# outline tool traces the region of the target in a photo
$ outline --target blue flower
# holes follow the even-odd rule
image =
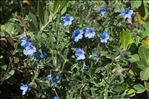
[[[28,41],[27,37],[22,37],[22,39],[21,37],[19,41],[21,42],[21,46],[24,47],[26,47],[28,45]]]
[[[78,29],[76,29],[72,34],[72,39],[76,42],[77,42],[81,39],[83,38],[83,31]]]
[[[92,59],[95,60],[97,59],[97,54],[95,53],[92,55]]]
[[[99,36],[100,36],[100,40],[102,44],[103,43],[107,44],[108,38],[109,40],[109,34],[106,32],[101,33]]]
[[[133,10],[129,10],[129,8],[125,8],[121,13],[120,15],[124,17],[125,20],[126,18],[130,19],[133,13]]]
[[[105,15],[107,13],[107,9],[105,8],[101,8],[99,11],[99,12],[101,15]]]
[[[51,81],[52,84],[57,84],[60,80],[60,78],[55,77],[57,76],[48,75],[47,77],[49,81]]]
[[[25,95],[28,90],[28,88],[29,88],[27,84],[21,84],[20,89],[21,91],[22,89],[22,95]]]
[[[35,48],[34,46],[30,44],[31,45],[26,46],[24,50],[23,51],[24,54],[28,56],[33,56],[34,53],[37,52],[36,46]]]
[[[72,23],[73,18],[74,20],[73,16],[68,15],[70,14],[66,14],[66,15],[62,17],[64,27],[65,26],[73,24]]]
[[[52,99],[58,99],[57,96],[53,96]]]
[[[21,42],[21,46],[25,47],[24,48],[23,53],[28,56],[33,56],[34,52],[36,57],[37,56],[39,59],[40,55],[39,51],[38,53],[36,47],[31,44],[32,43],[28,41],[27,37],[22,37],[22,39],[21,37],[19,41]]]
[[[85,53],[82,49],[78,48],[77,48],[75,52],[75,57],[76,55],[77,60],[84,60],[85,58]]]
[[[85,33],[85,37],[88,38],[93,38],[95,35],[95,33],[93,29],[91,28],[86,28]]]

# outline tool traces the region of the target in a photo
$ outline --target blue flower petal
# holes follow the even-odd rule
[[[20,89],[21,91],[22,89],[22,95],[25,95],[28,90],[28,88],[29,88],[27,84],[21,84]]]
[[[33,54],[37,51],[36,47],[35,47],[32,45],[28,45],[28,47],[27,45],[23,51],[24,54],[28,56],[33,56]]]
[[[99,13],[104,16],[107,12],[107,9],[103,7],[103,8],[100,9]]]
[[[133,10],[129,10],[129,8],[125,8],[121,13],[120,15],[124,17],[125,20],[126,18],[130,19],[133,13]]]
[[[71,25],[74,18],[72,18],[74,17],[69,15],[69,14],[66,14],[66,15],[62,17],[64,27],[65,26]]]
[[[75,52],[75,57],[76,55],[77,60],[84,60],[85,58],[85,53],[82,49],[78,48],[77,48]]]
[[[26,47],[28,44],[28,38],[27,37],[23,37],[18,40],[21,42],[21,46],[24,47]]]
[[[103,43],[107,44],[109,38],[109,34],[106,32],[101,33],[99,36],[100,36],[100,40],[102,44]]]
[[[95,32],[94,32],[93,28],[86,28],[85,33],[85,37],[88,38],[93,38],[95,36]]]
[[[77,42],[81,39],[83,38],[83,31],[78,29],[74,30],[74,32],[72,34],[72,39],[76,42]]]

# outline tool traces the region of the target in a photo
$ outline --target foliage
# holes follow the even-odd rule
[[[21,10],[13,13],[11,18],[6,23],[1,25],[1,47],[2,52],[0,54],[0,72],[2,92],[0,94],[4,98],[11,98],[20,99],[21,97],[27,99],[49,99],[53,97],[61,99],[98,99],[121,98],[129,98],[138,95],[147,97],[149,93],[149,28],[148,30],[149,25],[148,21],[149,15],[149,2],[144,0],[135,1],[115,0],[111,1],[107,0],[87,1],[78,1],[56,0],[51,1],[47,0],[24,0],[18,2]],[[31,45],[35,47],[33,51],[34,55],[24,54],[24,50]],[[130,14],[128,18],[126,13],[120,14],[126,8],[133,10],[133,14]],[[16,90],[16,93],[11,90],[11,95],[8,95],[9,90],[2,87],[10,85]],[[69,14],[72,22],[64,25],[67,20]],[[28,41],[23,41],[19,39],[26,37]],[[28,42],[27,45],[21,45],[25,42]],[[30,47],[27,52],[32,51]],[[74,41],[73,37],[79,40]],[[6,4],[8,0],[2,2]],[[93,34],[91,36],[90,32],[91,30]],[[73,36],[74,31],[77,33]],[[75,30],[81,30],[79,32]]]

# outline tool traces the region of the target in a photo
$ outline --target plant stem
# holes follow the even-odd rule
[[[80,99],[81,99],[82,93],[83,87],[84,89],[85,84],[83,84],[82,88],[81,86],[80,95]]]

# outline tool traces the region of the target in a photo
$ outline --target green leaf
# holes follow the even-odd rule
[[[33,13],[29,12],[29,16],[31,19],[30,26],[34,27],[36,31],[37,29],[38,31],[38,24],[37,19],[35,15]],[[33,25],[35,26],[32,26]]]
[[[131,5],[133,9],[135,8],[139,8],[137,7],[141,6],[142,2],[142,0],[137,0],[135,1],[131,1]]]
[[[139,61],[140,59],[139,60],[139,55],[137,54],[131,55],[131,58],[128,59],[131,63]]]
[[[121,46],[120,47],[124,49],[128,49],[128,48],[133,42],[133,38],[132,40],[131,34],[129,30],[124,30],[126,31],[122,31],[120,35],[120,40]]]
[[[10,78],[15,72],[14,70],[10,70],[8,73],[8,74],[5,75],[4,78],[6,80]]]
[[[14,57],[14,63],[18,63],[19,62],[19,58],[18,57]]]
[[[144,1],[144,7],[145,13],[144,20],[147,20],[149,17],[149,8],[148,10],[149,6],[149,1]]]
[[[43,3],[40,3],[40,6],[38,6],[39,12],[38,13],[39,13],[39,20],[40,20],[40,29],[45,24],[44,21],[45,21],[45,16],[46,16],[48,9],[47,7],[44,7],[45,5]],[[50,3],[49,5],[51,5]],[[51,6],[48,6],[51,7]],[[48,14],[50,14],[48,13]],[[49,16],[49,15],[47,17]]]
[[[135,38],[135,43],[138,47],[139,42],[140,44],[141,37],[137,36]]]
[[[0,66],[1,69],[6,70],[7,70],[7,65],[4,65]]]
[[[149,28],[149,23],[146,23],[142,26],[146,29],[145,30],[143,29],[141,33],[142,33],[144,37],[148,36],[149,38],[149,30],[148,26]]]
[[[48,21],[49,17],[49,14],[47,8],[44,12],[44,23],[43,21],[44,26]]]
[[[149,66],[149,49],[146,47],[142,45],[142,46],[139,47],[138,53],[140,57],[140,59],[145,66]]]
[[[148,80],[149,78],[149,66],[148,68],[144,68],[144,70],[140,72],[140,76],[141,80]]]
[[[125,94],[129,96],[129,97],[133,97],[136,93],[137,92],[133,89],[126,89],[124,93]]]
[[[61,0],[55,0],[54,3],[53,11],[54,13],[57,9],[59,5],[60,6],[62,2]]]
[[[29,12],[29,15],[31,19],[35,26],[36,25],[39,23],[37,23],[37,19],[35,15],[33,13]]]
[[[135,93],[143,93],[145,91],[145,87],[143,85],[139,84],[135,85],[134,84],[134,88],[137,92]]]
[[[54,7],[53,9],[54,13],[57,9],[57,8],[61,7],[61,9],[65,6],[67,6],[65,5],[69,2],[66,0],[55,0],[54,3]]]
[[[67,6],[65,6],[61,11],[61,15],[63,15],[67,10]]]
[[[0,26],[2,32],[3,31],[4,31],[11,35],[14,34],[15,34],[15,19],[11,18],[13,19],[11,19],[6,23],[5,24]]]
[[[149,82],[145,81],[144,82],[145,88],[148,92],[149,90]]]

